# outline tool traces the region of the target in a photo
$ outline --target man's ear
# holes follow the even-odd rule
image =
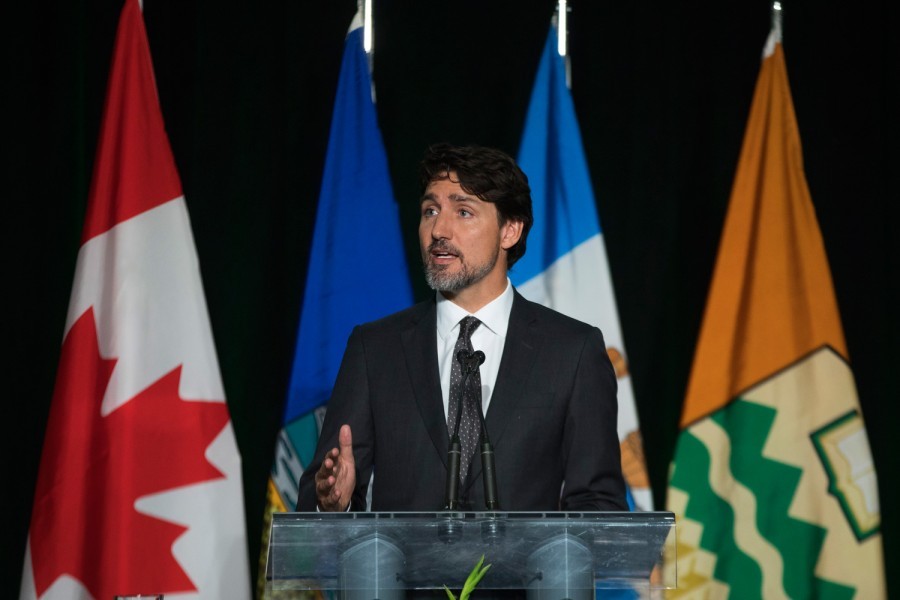
[[[521,237],[524,225],[522,221],[509,219],[501,227],[500,234],[501,232],[501,248],[508,250],[517,244]]]

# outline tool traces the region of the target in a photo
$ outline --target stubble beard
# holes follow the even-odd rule
[[[450,293],[456,293],[484,279],[494,268],[499,257],[499,249],[484,263],[470,267],[465,262],[463,254],[456,254],[461,265],[460,269],[454,273],[448,272],[450,265],[437,265],[433,264],[430,249],[423,256],[425,276],[427,284],[436,291]]]

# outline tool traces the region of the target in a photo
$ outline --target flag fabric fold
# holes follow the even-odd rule
[[[516,264],[510,274],[511,281],[525,297],[602,329],[618,379],[618,429],[622,453],[623,471],[628,485],[630,505],[639,509],[652,509],[652,498],[645,465],[638,419],[606,251],[580,132],[571,96],[566,84],[564,60],[557,52],[557,36],[555,28],[551,27],[540,61],[528,110],[518,157],[519,164],[528,177],[532,193],[535,226],[529,234],[527,252]]]
[[[673,597],[880,598],[886,597],[876,474],[856,391],[823,242],[804,173],[799,132],[791,98],[779,28],[775,26],[766,46],[736,173],[683,410],[680,432],[671,471],[667,503],[678,519],[678,591]]]
[[[347,341],[353,327],[408,307],[412,302],[412,291],[404,252],[398,210],[389,176],[387,158],[378,126],[368,59],[363,47],[362,17],[357,13],[346,38],[334,108],[301,312],[297,342],[284,415],[269,482],[266,526],[272,512],[293,511],[297,501],[297,484],[305,464],[312,460],[320,428],[323,408],[331,393]],[[265,551],[269,526],[264,527],[263,555]]]
[[[181,185],[164,127],[143,20],[138,0],[126,0],[119,21],[88,205],[35,494],[20,598],[76,598],[105,600],[119,594],[167,594],[185,598],[208,597],[249,598],[250,592],[240,461],[218,367],[194,242]]]

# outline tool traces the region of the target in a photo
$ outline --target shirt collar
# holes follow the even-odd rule
[[[454,333],[462,319],[471,314],[480,320],[482,325],[500,337],[505,337],[508,329],[508,324],[514,298],[513,287],[507,277],[507,286],[503,293],[475,313],[469,313],[445,297],[440,292],[436,292],[437,306],[437,332],[442,341],[451,335],[459,335]]]

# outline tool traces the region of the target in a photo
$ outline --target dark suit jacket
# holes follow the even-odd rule
[[[498,375],[485,422],[495,452],[498,498],[501,511],[627,510],[617,434],[616,380],[600,330],[528,301],[516,292]],[[365,510],[367,487],[373,467],[372,511],[435,511],[444,508],[449,438],[443,407],[437,356],[435,299],[431,299],[378,321],[356,327],[350,337],[333,392],[314,459],[301,477],[297,511],[316,511],[314,476],[326,451],[336,446],[340,425],[349,424],[352,430],[358,482],[352,500],[352,510]],[[472,510],[485,510],[480,459],[477,448],[468,477],[460,488],[460,503]]]

